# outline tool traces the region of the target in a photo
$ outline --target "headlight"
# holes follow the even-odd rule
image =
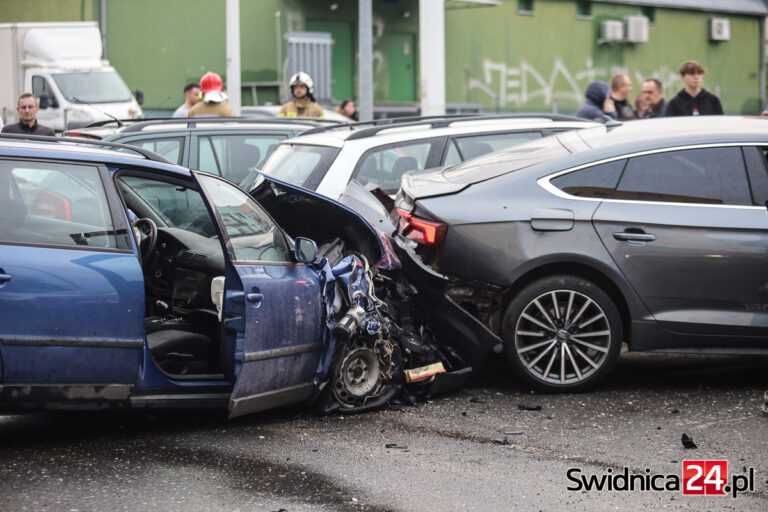
[[[77,108],[73,108],[68,111],[68,118],[69,122],[74,122],[87,124],[92,123],[94,119],[90,113],[84,110]]]

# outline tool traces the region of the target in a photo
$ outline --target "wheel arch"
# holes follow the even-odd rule
[[[631,322],[632,316],[629,303],[623,290],[602,264],[584,260],[577,261],[544,261],[535,266],[526,269],[513,280],[503,295],[501,303],[501,314],[505,312],[516,295],[523,289],[530,284],[541,279],[557,275],[569,275],[589,280],[602,289],[614,302],[621,316],[623,342],[631,347]]]

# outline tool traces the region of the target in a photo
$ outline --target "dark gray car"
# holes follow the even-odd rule
[[[652,120],[626,123],[554,135],[437,171],[406,175],[396,203],[401,219],[396,241],[411,281],[417,284],[425,304],[430,304],[436,333],[460,340],[464,357],[476,366],[492,349],[505,352],[514,372],[532,387],[550,391],[578,391],[594,385],[606,375],[616,361],[623,341],[630,350],[749,354],[768,354],[768,175],[765,155],[768,150],[768,119],[717,116]]]

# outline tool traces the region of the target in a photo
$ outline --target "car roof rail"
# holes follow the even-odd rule
[[[200,125],[215,123],[256,124],[285,124],[309,126],[317,126],[318,123],[335,125],[338,124],[347,124],[337,121],[328,119],[316,118],[291,117],[207,117],[196,116],[191,118],[158,118],[146,119],[129,125],[124,129],[122,133],[137,132],[148,126],[167,124],[177,124],[186,123],[188,128],[194,128]]]
[[[471,114],[461,114],[426,116],[413,116],[393,118],[387,118],[338,126],[320,127],[303,132],[301,136],[323,133],[332,130],[347,128],[351,129],[362,128],[351,134],[346,140],[354,140],[369,137],[389,128],[398,127],[418,126],[427,124],[432,128],[439,128],[446,127],[457,121],[481,121],[513,119],[542,118],[557,121],[586,122],[586,120],[578,117],[547,113],[533,113],[489,114],[485,115]]]
[[[152,161],[176,165],[175,163],[154,152],[138,146],[77,137],[68,137],[46,136],[22,134],[0,133],[0,140],[4,139],[22,141],[56,143],[70,143],[74,145],[90,145],[105,149],[113,148],[126,150],[136,153],[145,158]]]

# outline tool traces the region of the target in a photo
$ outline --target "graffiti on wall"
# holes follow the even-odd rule
[[[484,58],[482,76],[476,76],[468,67],[464,68],[467,75],[467,91],[479,91],[487,95],[500,108],[511,107],[521,107],[531,102],[552,106],[554,101],[560,104],[580,104],[584,99],[584,91],[589,83],[596,80],[609,81],[611,76],[618,74],[628,74],[633,81],[635,95],[640,90],[640,86],[646,77],[657,77],[664,85],[665,91],[675,91],[680,82],[677,72],[666,66],[661,66],[655,70],[646,73],[640,70],[629,70],[621,66],[595,67],[591,59],[587,59],[582,69],[570,70],[560,58],[556,58],[550,70],[542,70],[524,59],[518,66],[511,66],[503,62],[495,62]]]

